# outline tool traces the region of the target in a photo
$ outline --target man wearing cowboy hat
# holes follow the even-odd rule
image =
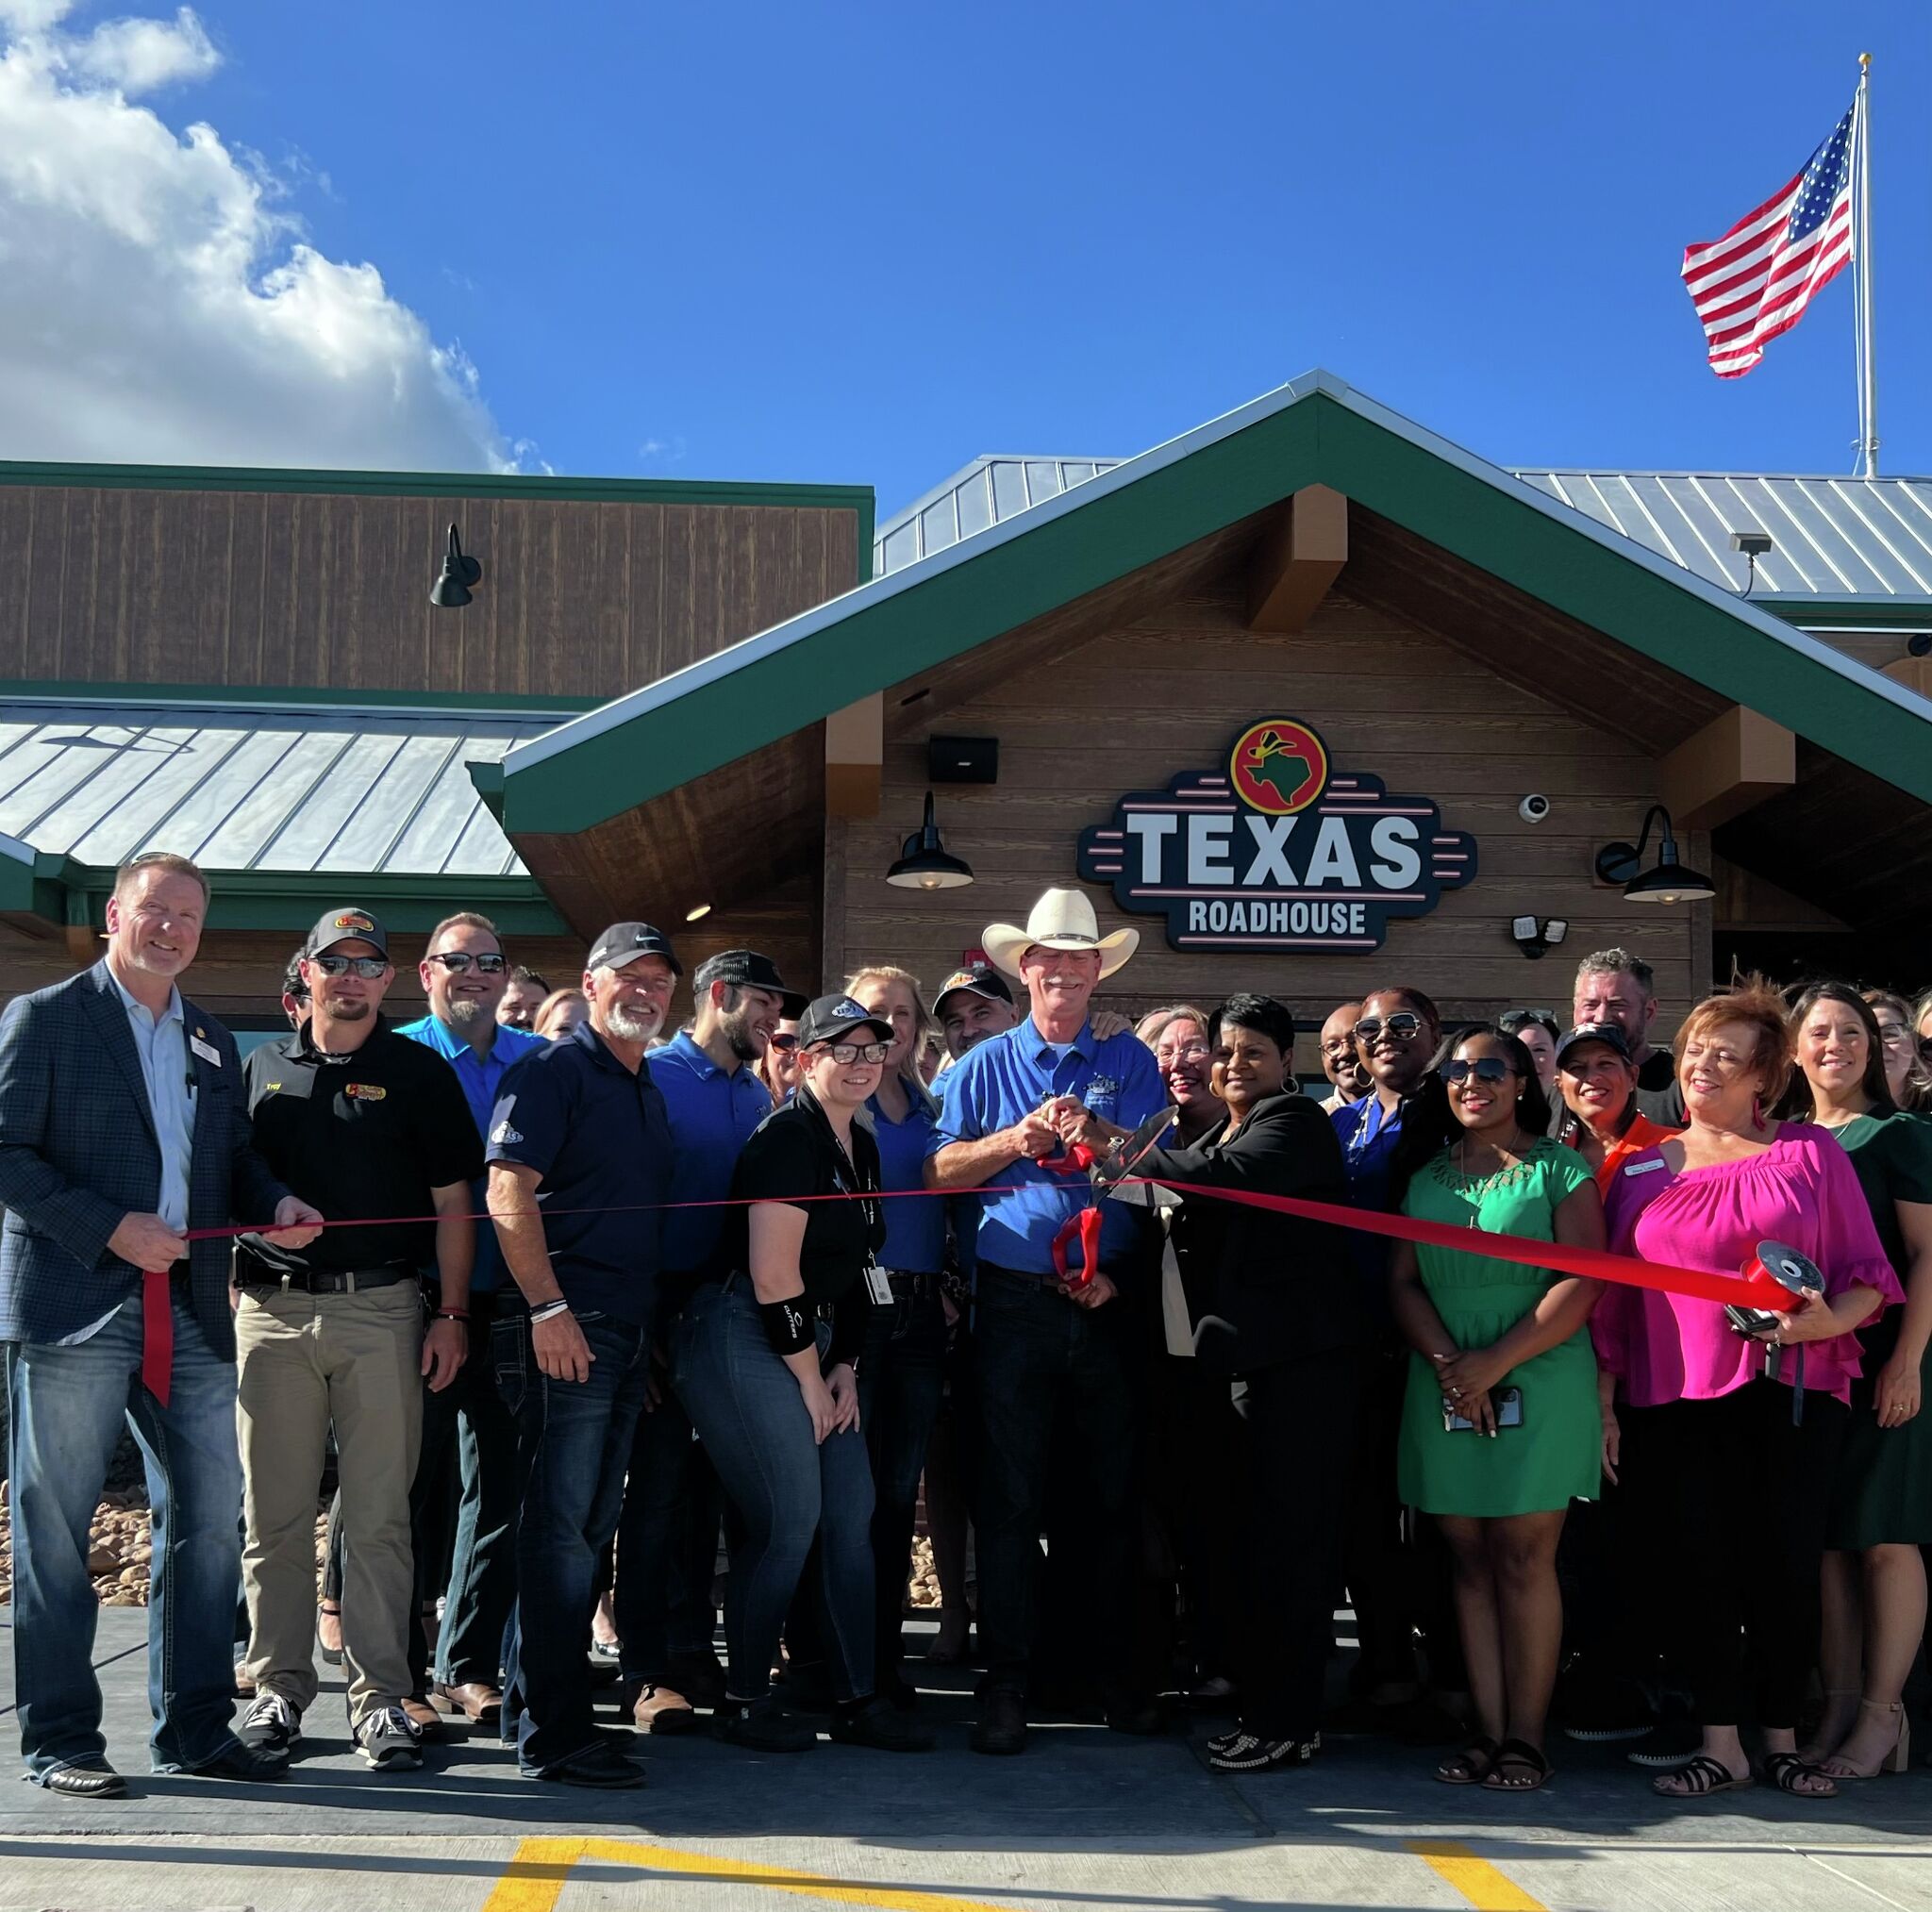
[[[975,1337],[980,1418],[978,1549],[981,1630],[987,1663],[973,1746],[985,1754],[1018,1754],[1026,1742],[1025,1688],[1035,1638],[1039,1544],[1057,1410],[1078,1444],[1079,1487],[1093,1521],[1091,1583],[1116,1593],[1098,1602],[1089,1636],[1110,1727],[1152,1731],[1159,1721],[1150,1700],[1124,1687],[1130,1656],[1127,1604],[1117,1593],[1130,1583],[1134,1423],[1126,1320],[1112,1301],[1118,1276],[1136,1252],[1138,1218],[1122,1205],[1104,1205],[1097,1267],[1067,1281],[1056,1270],[1055,1244],[1091,1195],[1085,1176],[1041,1166],[1077,1142],[1100,1153],[1116,1147],[1166,1101],[1153,1055],[1128,1032],[1096,1039],[1088,1015],[1096,984],[1124,966],[1139,943],[1132,928],[1101,938],[1091,901],[1080,890],[1048,889],[1022,927],[993,923],[981,939],[991,964],[1025,984],[1032,1010],[1025,1022],[970,1049],[953,1068],[925,1174],[928,1188],[965,1190],[998,1185],[980,1200]]]

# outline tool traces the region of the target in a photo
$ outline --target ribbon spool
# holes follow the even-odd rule
[[[1824,1292],[1824,1277],[1815,1264],[1800,1252],[1775,1240],[1763,1240],[1740,1272],[1749,1292],[1742,1304],[1773,1314],[1790,1311],[1791,1296]]]

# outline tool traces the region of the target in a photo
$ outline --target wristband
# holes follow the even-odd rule
[[[803,1295],[758,1305],[771,1345],[782,1358],[816,1348],[816,1335],[813,1318],[805,1308]]]
[[[529,1319],[532,1326],[539,1325],[570,1311],[570,1305],[566,1299],[559,1299],[531,1310]]]
[[[463,1323],[467,1327],[471,1317],[465,1312],[447,1310],[436,1310],[432,1319],[452,1321]]]

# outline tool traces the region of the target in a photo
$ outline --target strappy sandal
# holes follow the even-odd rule
[[[1689,1799],[1705,1797],[1718,1792],[1749,1787],[1755,1782],[1749,1771],[1741,1775],[1736,1774],[1715,1758],[1700,1754],[1683,1765],[1657,1776],[1652,1783],[1652,1790],[1660,1797]],[[1794,1754],[1781,1756],[1795,1759]]]
[[[1464,1750],[1442,1761],[1436,1769],[1434,1776],[1439,1782],[1451,1786],[1465,1787],[1484,1784],[1494,1771],[1499,1750],[1497,1741],[1487,1737],[1472,1740]]]
[[[1547,1757],[1541,1752],[1521,1739],[1509,1738],[1501,1743],[1491,1768],[1481,1782],[1487,1789],[1524,1791],[1540,1789],[1553,1774]],[[1504,1768],[1509,1765],[1528,1769],[1530,1776],[1524,1780],[1505,1775]]]
[[[332,1668],[340,1668],[343,1663],[344,1654],[340,1633],[341,1611],[340,1603],[324,1600],[318,1604],[317,1615],[316,1637],[319,1654],[324,1663]],[[323,1633],[324,1620],[334,1620],[337,1629],[337,1642],[331,1646]]]
[[[1836,1797],[1839,1789],[1835,1780],[1818,1766],[1793,1752],[1767,1754],[1761,1763],[1762,1776],[1780,1791],[1798,1798],[1822,1800]],[[1799,1782],[1808,1777],[1824,1782],[1824,1789],[1802,1786]]]

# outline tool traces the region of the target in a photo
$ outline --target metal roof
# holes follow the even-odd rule
[[[511,742],[540,735],[562,715],[480,716],[473,713],[332,707],[281,707],[0,698],[0,831],[41,851],[108,868],[146,848],[165,848],[190,856],[212,872],[504,875],[527,873],[464,770],[467,760],[500,760]]]
[[[1610,531],[1724,589],[1741,592],[1750,581],[1754,600],[1790,606],[1811,600],[1818,606],[1932,604],[1932,480],[1736,474],[1523,470],[1513,474]],[[982,456],[883,524],[874,544],[874,576],[894,573],[1113,469],[1122,459]],[[1762,530],[1774,540],[1749,580],[1744,557],[1729,549],[1730,534],[1741,530]]]
[[[1061,494],[1123,462],[1117,458],[1078,458],[987,455],[979,457],[887,522],[874,540],[874,576],[883,576]]]
[[[1519,471],[1516,475],[1606,527],[1719,586],[1741,592],[1747,584],[1746,560],[1728,546],[1733,531],[1758,530],[1771,536],[1774,548],[1757,560],[1753,600],[1779,603],[1789,616],[1807,598],[1822,604],[1932,603],[1932,482],[1924,479],[1633,472]]]

